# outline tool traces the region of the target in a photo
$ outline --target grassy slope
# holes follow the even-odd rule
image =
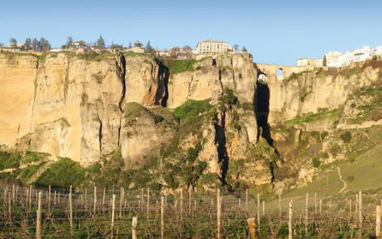
[[[374,190],[382,188],[382,173],[382,158],[380,157],[382,154],[382,126],[376,126],[369,129],[358,129],[357,133],[367,135],[369,143],[369,149],[365,150],[353,160],[346,161],[339,164],[341,171],[342,177],[347,183],[347,192],[355,192],[359,190],[367,191],[368,190]],[[339,190],[342,188],[343,184],[340,180],[336,168],[336,164],[333,164],[326,177],[323,175],[319,175],[318,179],[308,185],[287,194],[287,196],[300,196],[306,193],[312,193],[316,192],[322,195],[333,195],[338,194]],[[364,138],[360,138],[353,136],[353,140],[352,145],[359,145],[367,143]],[[355,135],[354,130],[352,135]],[[329,185],[327,182],[328,179]]]

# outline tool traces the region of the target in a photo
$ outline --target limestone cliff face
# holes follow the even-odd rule
[[[335,68],[313,69],[298,73],[279,81],[271,80],[268,85],[270,89],[270,117],[273,128],[272,134],[277,150],[290,165],[295,174],[295,183],[300,186],[312,181],[314,177],[319,172],[319,166],[342,160],[354,160],[363,150],[367,150],[363,145],[370,143],[373,147],[381,143],[370,139],[362,129],[376,127],[372,130],[378,130],[382,124],[381,89],[382,64],[380,60],[375,59],[367,62],[355,64],[344,68]]]
[[[143,165],[149,163],[159,157],[161,152],[170,142],[176,132],[177,122],[176,118],[168,114],[164,115],[160,108],[158,109],[152,108],[150,110],[137,103],[127,103],[124,107],[121,136],[121,151],[125,166],[128,168],[138,168]]]
[[[236,54],[232,55],[224,55],[214,58],[205,58],[193,65],[194,70],[191,72],[186,72],[173,75],[170,75],[169,84],[169,92],[168,107],[173,108],[178,107],[188,100],[200,100],[211,99],[214,103],[222,93],[225,87],[232,89],[241,102],[253,102],[256,81],[257,77],[256,72],[253,67],[252,60],[247,54]]]
[[[363,87],[367,87],[374,83],[380,79],[380,69],[372,67],[353,65],[343,69],[320,69],[310,70],[296,74],[292,74],[290,77],[283,80],[274,80],[269,83],[270,93],[270,121],[274,123],[280,123],[295,118],[295,117],[318,112],[324,110],[332,110],[341,106],[345,103],[349,96],[358,90]]]
[[[36,76],[38,65],[38,59],[37,57],[22,55],[20,56],[12,54],[0,54],[0,82],[1,86],[0,103],[0,144],[13,145],[17,143],[20,137],[30,132],[32,104],[34,97]]]
[[[0,95],[0,144],[23,150],[45,152],[57,157],[68,157],[86,166],[109,159],[114,151],[121,152],[125,169],[137,170],[143,165],[152,173],[157,174],[157,181],[173,187],[182,182],[187,186],[197,186],[197,180],[214,184],[214,178],[227,187],[240,187],[242,182],[257,185],[301,185],[312,180],[317,170],[312,162],[325,164],[357,155],[356,151],[349,147],[346,152],[339,152],[339,148],[347,146],[340,140],[344,130],[353,130],[382,125],[381,83],[382,75],[381,61],[373,61],[340,69],[285,68],[285,77],[277,77],[274,71],[281,66],[254,65],[248,54],[227,54],[194,62],[191,69],[174,73],[158,60],[148,55],[124,55],[118,52],[114,54],[78,54],[64,53],[39,56],[28,54],[0,53],[0,84],[2,91]],[[268,85],[256,80],[260,74],[268,74]]]
[[[20,141],[20,148],[29,150],[47,152],[60,157],[68,157],[80,162],[84,165],[89,165],[99,160],[102,155],[110,153],[119,146],[121,122],[124,104],[128,102],[135,102],[145,105],[159,105],[165,96],[161,68],[151,57],[138,57],[128,58],[124,66],[127,70],[123,80],[119,71],[120,65],[119,59],[113,56],[100,60],[90,60],[83,57],[66,54],[49,54],[45,57],[40,57],[29,55],[0,54],[0,81],[5,90],[2,96],[0,109],[2,117],[0,143],[11,146]]]
[[[0,54],[0,83],[5,90],[1,97],[1,112],[0,143],[11,146],[19,142],[19,149],[46,152],[58,157],[68,157],[79,162],[83,165],[90,165],[120,146],[124,158],[128,161],[137,162],[141,161],[147,151],[160,147],[167,131],[161,128],[149,117],[142,117],[133,124],[128,123],[132,121],[126,115],[132,102],[148,107],[167,106],[172,109],[190,100],[203,100],[210,99],[215,104],[225,88],[231,88],[242,102],[252,102],[255,88],[256,73],[247,54],[237,54],[217,57],[216,59],[208,58],[196,63],[193,71],[170,75],[166,67],[152,57],[145,55],[132,56],[114,55],[98,56],[92,59],[85,55],[75,55],[64,53],[42,56],[7,54]],[[246,137],[253,141],[256,128],[252,119],[247,122],[250,126]],[[236,152],[237,148],[230,151]]]

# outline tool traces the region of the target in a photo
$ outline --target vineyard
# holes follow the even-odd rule
[[[316,194],[298,198],[284,198],[280,195],[266,200],[260,195],[253,195],[246,191],[239,195],[221,193],[219,189],[213,192],[206,192],[200,193],[185,189],[166,194],[148,189],[137,190],[113,189],[98,188],[94,186],[78,191],[70,187],[67,191],[57,190],[51,188],[37,189],[32,186],[24,187],[13,185],[1,185],[1,207],[0,238],[187,238],[372,238],[380,238],[380,207],[372,202],[364,203],[362,192],[350,197],[339,200],[328,197],[322,199]]]

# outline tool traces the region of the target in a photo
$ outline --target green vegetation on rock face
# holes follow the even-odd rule
[[[44,166],[45,162],[42,162],[38,164],[31,165],[23,169],[21,169],[18,175],[18,178],[22,183],[27,184],[29,179],[32,178],[35,173],[43,166]]]
[[[353,68],[347,68],[339,73],[346,78],[350,78],[351,76],[359,74],[363,72],[364,71],[360,68],[356,67],[351,67]]]
[[[325,170],[321,170],[319,175],[308,185],[290,192],[285,196],[302,196],[309,192],[312,196],[315,192],[321,197],[338,195],[340,190],[344,186],[339,177],[337,167],[340,167],[342,178],[347,184],[347,189],[344,193],[348,195],[355,193],[361,190],[366,193],[381,189],[382,187],[379,183],[382,179],[382,175],[380,172],[382,168],[380,155],[382,154],[382,126],[375,126],[369,129],[361,129],[352,132],[352,138],[349,144],[340,146],[340,151],[346,153],[346,158],[350,160],[340,161],[337,160],[328,165],[320,165],[319,168],[321,169],[325,168]],[[343,132],[338,132],[339,137],[345,133]]]
[[[68,188],[72,185],[75,186],[79,186],[85,182],[85,174],[86,170],[80,166],[79,162],[75,162],[68,158],[62,158],[56,162],[41,175],[36,182],[37,185],[44,186],[52,185],[53,187],[57,187]]]
[[[363,88],[358,92],[357,92],[350,97],[351,102],[354,102],[350,105],[356,112],[356,114],[352,116],[349,120],[351,123],[356,124],[361,123],[367,121],[379,121],[382,117],[382,86],[378,85],[381,83],[377,83],[377,84],[371,87],[367,88]]]
[[[14,152],[0,152],[0,170],[2,170],[10,168],[18,168],[21,162],[22,155],[21,152],[16,151]]]
[[[198,135],[201,141],[201,128],[204,122],[211,119],[215,113],[213,107],[209,104],[209,100],[200,101],[188,100],[188,101],[174,110],[174,115],[178,118],[180,123],[179,130],[172,141],[171,145],[164,154],[164,156],[168,156],[174,152],[176,152],[181,141],[184,137],[190,134]]]
[[[199,114],[201,114],[207,111],[213,107],[209,104],[209,100],[199,101],[192,100],[188,100],[188,101],[174,110],[174,115],[178,118],[179,118],[181,122],[186,122],[186,123],[190,122],[194,122],[198,120]]]
[[[136,121],[137,121],[138,117],[146,117],[151,118],[153,119],[155,124],[163,124],[164,126],[171,127],[175,127],[175,124],[177,120],[176,118],[169,109],[163,107],[151,108],[153,109],[148,109],[137,103],[133,102],[126,104],[125,108],[124,117],[126,120],[126,126],[133,126]]]
[[[295,125],[314,122],[319,120],[323,120],[333,118],[339,117],[340,109],[336,109],[330,111],[311,114],[305,116],[297,117],[293,119],[286,121],[285,124],[290,126]]]
[[[12,151],[0,151],[0,170],[8,169],[12,169],[13,168],[17,169],[19,168],[21,164],[28,164],[30,163],[42,161],[46,159],[49,155],[50,154],[45,153],[41,153],[37,152],[27,151],[24,153],[14,150]]]
[[[231,107],[234,105],[239,104],[238,98],[235,95],[233,91],[233,90],[230,89],[226,87],[225,86],[223,94],[219,97],[219,104],[221,109],[225,107],[233,108]]]
[[[184,72],[189,71],[194,71],[193,66],[197,61],[194,59],[190,59],[188,60],[175,60],[171,61],[168,63],[168,67],[170,74],[175,74]]]
[[[46,159],[46,158],[51,155],[47,153],[36,152],[28,151],[24,154],[22,161],[22,163],[29,163],[41,161]]]

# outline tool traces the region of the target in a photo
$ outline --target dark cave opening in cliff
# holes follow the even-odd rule
[[[161,104],[162,107],[166,107],[167,106],[168,94],[168,89],[169,71],[167,67],[166,67],[162,64],[160,64],[159,74],[162,84],[159,85],[160,89],[161,90],[158,90],[157,94],[159,93],[163,95],[163,98],[160,104]],[[158,99],[160,97],[159,95]]]
[[[257,80],[256,84],[256,88],[254,100],[254,107],[257,123],[258,130],[257,141],[260,139],[260,136],[264,138],[268,143],[270,145],[273,147],[273,140],[271,136],[270,126],[269,125],[268,120],[269,116],[270,94],[270,90],[268,85],[266,81]],[[265,76],[266,77],[264,73],[259,73],[258,79],[262,79],[261,75]]]

